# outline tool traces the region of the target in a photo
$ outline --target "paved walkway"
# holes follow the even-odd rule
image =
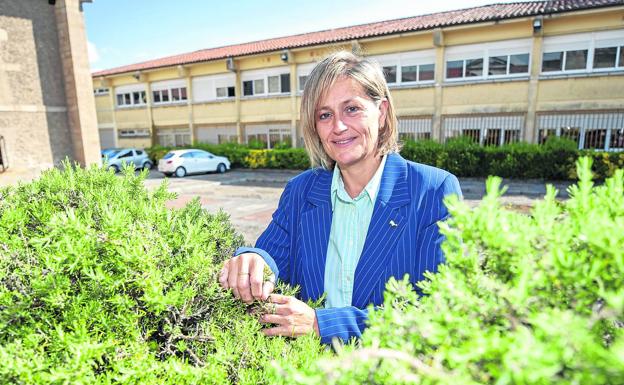
[[[284,186],[292,178],[300,173],[300,171],[283,170],[235,170],[222,174],[210,174],[191,176],[184,178],[167,178],[170,191],[177,193],[177,198],[169,203],[169,207],[181,207],[198,196],[203,207],[210,212],[215,213],[222,210],[229,214],[234,227],[243,234],[247,243],[252,244],[267,226],[277,205]],[[503,203],[509,207],[524,212],[528,212],[536,200],[542,198],[546,191],[545,182],[538,180],[504,180],[502,184],[507,186],[507,191],[502,198]],[[465,201],[472,206],[476,206],[485,193],[485,180],[477,178],[461,178],[460,182]],[[7,172],[0,174],[0,186],[12,185],[18,182],[26,182],[35,178],[36,174]],[[160,185],[166,178],[160,173],[153,169],[144,184],[151,189]],[[567,197],[566,190],[570,182],[554,182],[555,187],[559,190],[559,197],[563,199]]]
[[[270,221],[284,187],[288,180],[297,175],[300,171],[280,170],[235,170],[224,174],[211,174],[168,179],[169,190],[178,194],[177,199],[170,203],[170,207],[181,207],[194,198],[198,196],[203,207],[212,213],[222,210],[229,214],[234,227],[243,234],[248,244],[253,244]],[[537,199],[542,198],[546,192],[545,182],[536,180],[506,180],[502,182],[508,189],[502,200],[505,205],[526,213]],[[463,178],[460,182],[465,200],[470,206],[476,206],[485,193],[485,179]],[[148,188],[155,188],[164,180],[160,173],[152,172],[145,183]],[[559,197],[563,199],[567,197],[566,190],[570,183],[556,181],[555,186],[559,191]]]

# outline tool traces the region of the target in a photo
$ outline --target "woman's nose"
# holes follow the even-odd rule
[[[346,125],[341,118],[342,117],[336,116],[335,120],[334,118],[333,131],[336,133],[340,133],[348,129]]]

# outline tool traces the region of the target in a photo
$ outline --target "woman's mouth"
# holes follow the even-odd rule
[[[338,140],[331,141],[334,143],[334,144],[340,147],[349,145],[351,143],[355,140],[355,137],[351,137],[353,138],[349,138]]]

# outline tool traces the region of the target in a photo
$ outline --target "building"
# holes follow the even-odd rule
[[[33,176],[43,169],[52,167],[67,157],[84,165],[101,162],[92,80],[88,60],[85,28],[81,8],[83,0],[5,0],[0,2],[0,172],[7,171],[1,178],[10,178],[10,174]]]
[[[550,135],[567,136],[577,141],[579,148],[624,149],[624,0],[559,0],[499,4],[354,26],[203,50],[149,61],[93,73],[100,136],[103,147],[116,146],[184,145],[192,142],[263,141],[269,148],[282,141],[302,146],[301,133],[298,128],[300,97],[306,77],[318,60],[335,49],[345,49],[375,58],[383,67],[397,108],[401,138],[444,140],[466,134],[483,145],[498,145],[515,141],[542,142]]]

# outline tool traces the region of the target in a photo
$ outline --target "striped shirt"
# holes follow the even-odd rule
[[[364,245],[386,161],[386,156],[383,156],[379,168],[360,194],[355,198],[351,198],[346,191],[338,165],[334,169],[331,187],[332,221],[327,253],[325,272],[324,289],[327,294],[325,307],[330,308],[351,306],[355,271]]]

